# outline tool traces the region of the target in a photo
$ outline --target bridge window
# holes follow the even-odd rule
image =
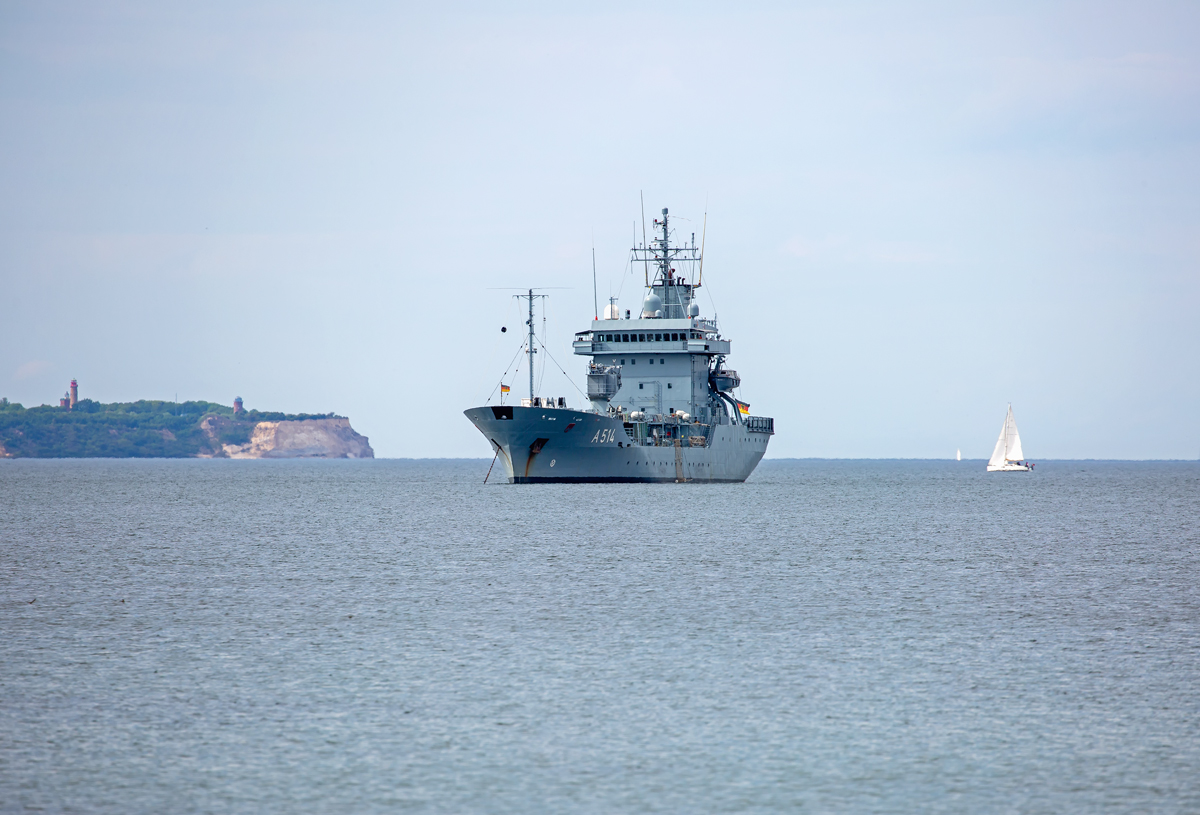
[[[655,340],[657,341],[661,341],[662,339],[662,334],[660,333],[656,333],[655,336]]]
[[[645,341],[645,335],[643,334],[639,334],[638,337],[638,341]]]
[[[620,341],[626,342],[630,341],[629,340],[629,335],[627,334],[622,334],[622,340]]]

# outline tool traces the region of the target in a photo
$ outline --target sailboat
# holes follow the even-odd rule
[[[1023,461],[1023,453],[1020,439],[1010,403],[1008,411],[995,447],[987,466],[987,472],[1026,472],[1032,470],[1033,464]]]
[[[959,449],[960,450],[956,450],[956,459],[957,461],[961,461],[961,450]]]

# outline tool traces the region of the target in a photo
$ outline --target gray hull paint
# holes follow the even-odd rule
[[[742,482],[750,475],[763,456],[770,438],[768,433],[751,432],[743,425],[717,425],[713,429],[709,447],[642,446],[633,444],[620,419],[569,409],[513,406],[510,419],[498,419],[491,407],[472,408],[463,412],[498,451],[496,466],[501,467],[510,483],[679,482]],[[545,439],[536,453],[538,439]]]

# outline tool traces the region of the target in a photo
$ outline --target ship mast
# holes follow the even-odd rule
[[[660,289],[665,317],[680,318],[685,317],[686,304],[683,298],[692,299],[694,290],[700,286],[694,272],[702,266],[703,251],[696,246],[693,232],[690,244],[671,246],[668,209],[663,207],[661,220],[654,219],[656,237],[649,245],[635,246],[631,251],[632,261],[654,262],[656,269],[655,277],[647,280],[647,287],[652,291]],[[676,278],[675,263],[691,263],[691,272],[681,285],[682,277]],[[657,230],[661,226],[661,237]]]
[[[534,355],[536,351],[534,344],[533,302],[534,298],[531,288],[528,293],[528,317],[527,321],[528,331],[529,376],[529,397],[532,403],[534,396]]]
[[[535,333],[533,316],[533,305],[534,299],[539,297],[544,298],[549,295],[534,295],[532,287],[527,294],[512,295],[515,297],[528,300],[528,317],[527,321],[528,331],[528,337],[527,341],[529,362],[529,397],[531,405],[534,397],[534,356],[537,352],[534,346]]]
[[[662,228],[662,237],[658,242],[660,246],[661,256],[659,260],[659,274],[665,285],[670,285],[671,273],[669,247],[668,209],[663,207],[661,224]]]

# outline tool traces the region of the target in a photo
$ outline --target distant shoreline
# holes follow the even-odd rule
[[[333,414],[292,414],[243,409],[240,398],[231,406],[206,401],[170,402],[155,400],[106,404],[76,397],[75,382],[58,407],[46,405],[30,408],[0,398],[0,458],[85,459],[273,458],[374,458],[368,439],[352,429],[347,418]]]

